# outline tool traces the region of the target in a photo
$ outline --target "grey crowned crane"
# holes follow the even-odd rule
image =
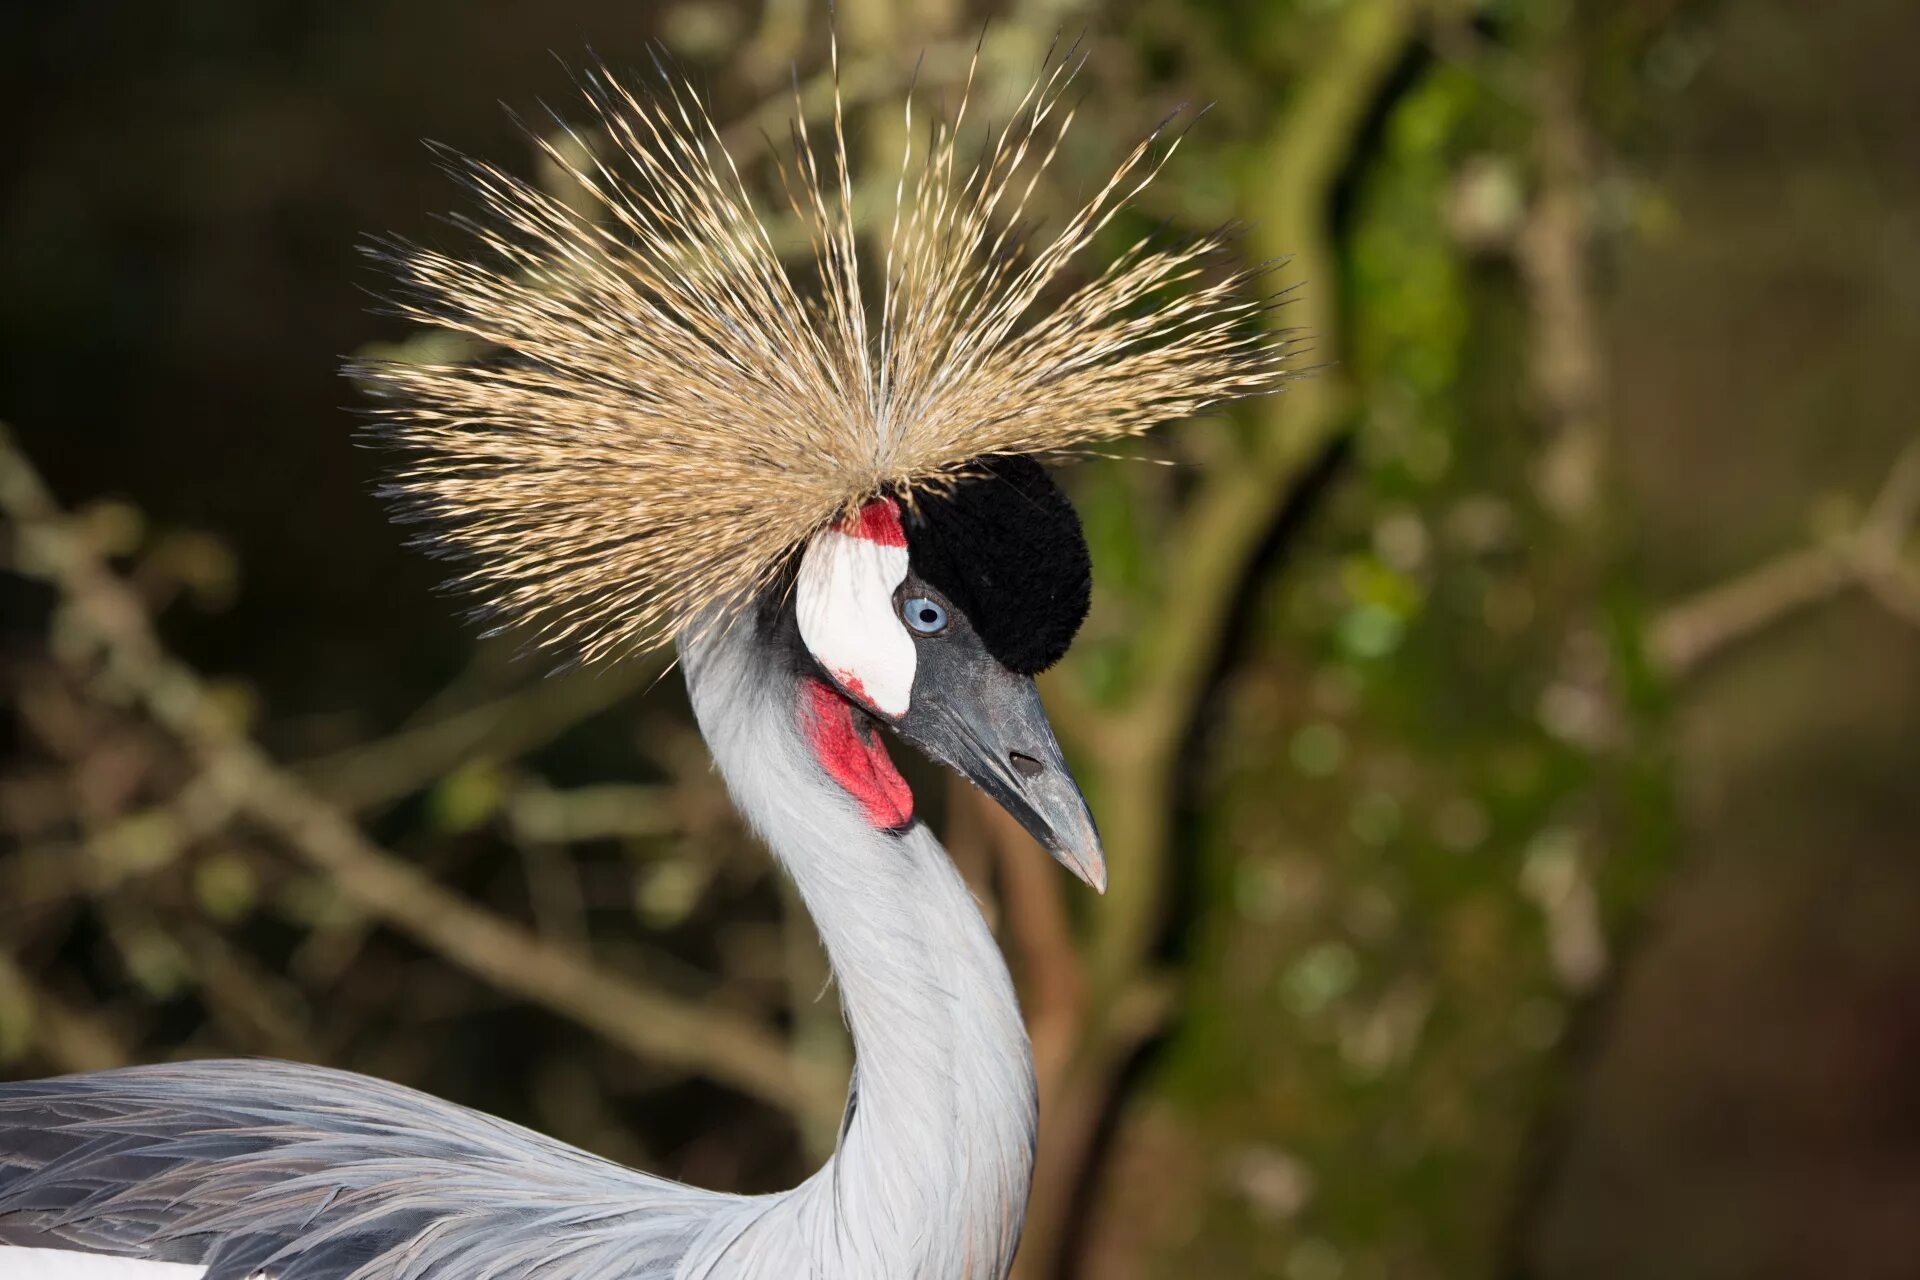
[[[781,176],[791,211],[813,246],[811,271],[789,272],[704,107],[683,87],[634,90],[598,72],[582,78],[598,136],[548,153],[587,197],[564,202],[481,162],[455,164],[479,203],[468,257],[395,241],[377,249],[400,283],[397,310],[499,353],[475,364],[375,364],[375,432],[402,453],[389,493],[504,621],[585,660],[675,642],[698,721],[734,802],[793,879],[824,940],[857,1055],[837,1151],[792,1191],[760,1197],[705,1191],[617,1166],[528,1130],[390,1083],[329,1069],[272,1061],[191,1061],[0,1086],[0,1278],[7,1280],[794,1280],[975,1280],[1006,1275],[1021,1232],[1036,1141],[1036,1099],[1028,1039],[996,941],[876,735],[881,726],[977,783],[1095,890],[1107,880],[1096,828],[1045,718],[1033,676],[1062,656],[1089,606],[1089,555],[1074,512],[1039,460],[1280,384],[1287,348],[1216,236],[1121,243],[1102,268],[1074,267],[1172,150],[1157,131],[1044,243],[1024,240],[1028,197],[1069,123],[1067,61],[1051,60],[1005,124],[962,148],[967,103],[909,147],[864,275],[839,108],[821,165],[802,122]]]

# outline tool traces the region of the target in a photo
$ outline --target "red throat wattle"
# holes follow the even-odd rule
[[[907,826],[913,819],[913,797],[904,779],[894,767],[877,732],[856,724],[854,706],[823,680],[803,678],[799,701],[801,728],[818,761],[832,779],[859,803],[867,820],[876,829],[895,830]]]

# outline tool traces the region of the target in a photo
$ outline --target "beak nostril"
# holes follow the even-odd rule
[[[1031,780],[1038,777],[1045,772],[1045,766],[1034,758],[1017,751],[1009,752],[1009,760],[1013,767],[1023,778]]]

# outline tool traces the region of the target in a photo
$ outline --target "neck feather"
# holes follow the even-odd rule
[[[922,823],[898,834],[876,829],[813,756],[800,729],[799,670],[777,635],[746,621],[682,648],[696,715],[736,804],[790,873],[822,936],[855,1045],[855,1089],[837,1151],[822,1170],[795,1191],[764,1201],[750,1223],[700,1276],[797,1275],[796,1261],[811,1260],[813,1275],[968,1280],[1005,1276],[1024,1215],[1033,1158],[1035,1093],[1029,1044],[1003,959],[970,893],[940,845]]]

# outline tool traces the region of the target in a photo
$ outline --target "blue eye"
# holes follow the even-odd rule
[[[901,616],[910,629],[922,635],[936,635],[948,626],[948,616],[946,608],[930,598],[917,596],[906,599],[901,606]]]

